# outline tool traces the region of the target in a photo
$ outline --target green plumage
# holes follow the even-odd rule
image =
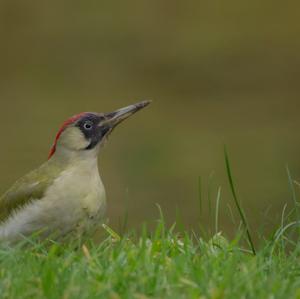
[[[18,209],[32,201],[37,200],[42,198],[49,186],[51,186],[54,180],[58,177],[62,170],[57,164],[49,160],[38,168],[18,180],[0,199],[0,222],[4,221],[10,216],[13,211]]]

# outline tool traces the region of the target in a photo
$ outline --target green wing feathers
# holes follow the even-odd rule
[[[34,200],[38,200],[42,198],[48,188],[59,174],[60,170],[56,167],[47,162],[39,168],[29,173],[17,181],[0,199],[0,222],[4,221],[10,216],[13,211],[18,209]]]

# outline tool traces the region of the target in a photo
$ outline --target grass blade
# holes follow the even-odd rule
[[[253,243],[248,224],[245,214],[241,206],[236,193],[235,189],[232,175],[231,170],[229,159],[227,151],[226,146],[224,146],[224,153],[226,166],[227,174],[229,181],[230,188],[233,196],[234,201],[242,221],[244,227],[246,231],[247,237],[253,254],[256,255],[256,251]]]
[[[216,202],[216,206],[215,219],[215,234],[219,233],[218,232],[219,216],[219,210],[221,195],[221,187],[219,187],[218,190]]]
[[[288,165],[286,165],[286,169],[288,177],[290,187],[292,195],[292,197],[294,204],[297,217],[297,220],[300,220],[299,209],[299,204],[297,200],[296,191],[294,187],[294,181],[293,181],[291,173],[289,169]]]

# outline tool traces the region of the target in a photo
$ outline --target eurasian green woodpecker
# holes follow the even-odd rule
[[[97,159],[101,146],[115,127],[122,121],[149,104],[148,100],[108,113],[83,113],[76,115],[65,121],[61,128],[58,132],[50,152],[48,160],[37,169],[26,175],[15,183],[0,199],[0,241],[14,242],[36,233],[39,237],[63,240],[69,237],[80,237],[85,233],[89,232],[100,224],[103,219],[106,207],[106,199],[105,190],[99,175]]]

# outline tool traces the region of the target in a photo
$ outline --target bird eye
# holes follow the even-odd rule
[[[86,122],[84,124],[84,129],[89,130],[93,129],[92,128],[92,124],[93,125],[90,121]]]

